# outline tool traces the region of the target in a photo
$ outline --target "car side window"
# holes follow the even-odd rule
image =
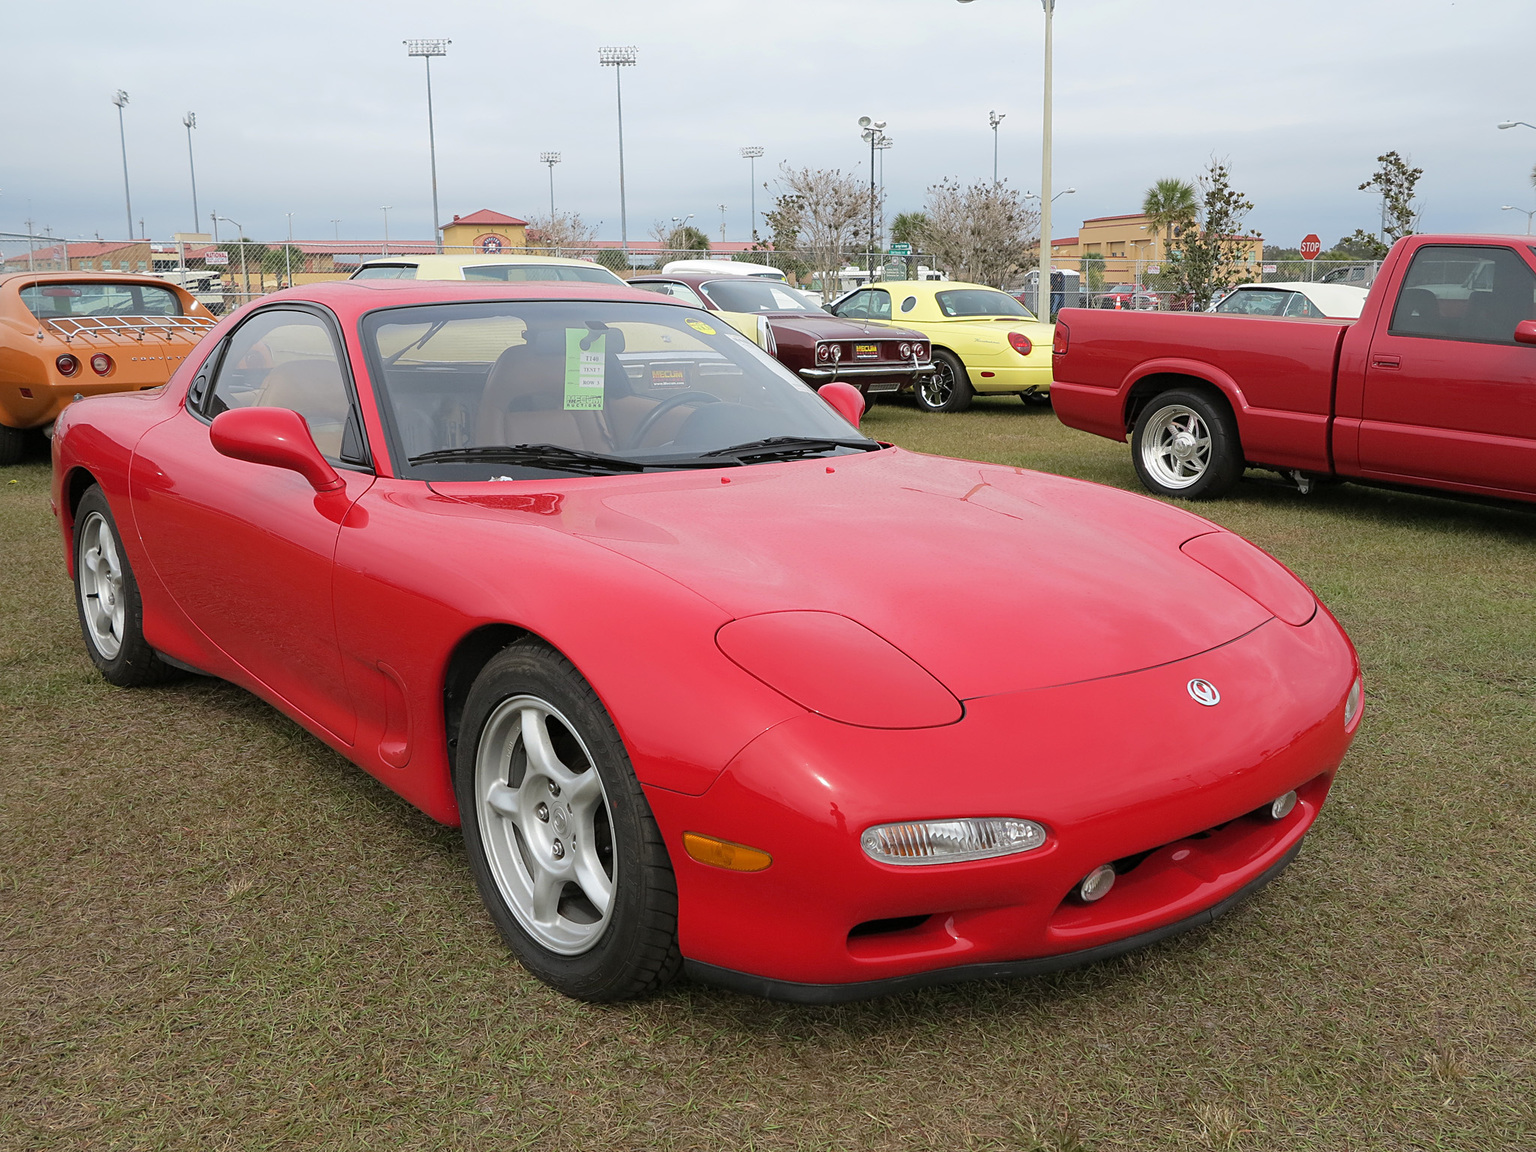
[[[698,294],[685,284],[667,281],[669,282],[645,282],[631,283],[633,287],[678,299],[697,307],[704,308],[705,304]]]
[[[1284,310],[1283,315],[1287,317],[1321,318],[1325,315],[1301,292],[1292,292]]]
[[[869,292],[868,318],[872,319],[887,320],[891,319],[891,299],[888,291],[876,289]]]
[[[868,318],[871,293],[867,290],[860,290],[838,307],[837,314],[842,317],[849,318]]]
[[[231,335],[202,412],[210,419],[229,409],[243,407],[282,407],[303,415],[322,454],[333,461],[356,464],[368,463],[359,423],[347,389],[343,369],[328,326],[313,313],[273,307],[256,313]]]
[[[1522,320],[1536,319],[1536,275],[1514,250],[1505,247],[1426,245],[1416,252],[1398,294],[1389,329],[1392,335],[1424,337],[1486,343],[1514,344],[1514,330]]]

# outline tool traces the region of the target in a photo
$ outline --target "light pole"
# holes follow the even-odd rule
[[[292,279],[291,256],[293,245],[293,233],[292,218],[294,214],[292,211],[285,213],[288,221],[288,238],[284,253],[285,259],[285,287],[292,287],[293,283]]]
[[[340,219],[333,218],[331,221],[333,225],[333,236],[335,241],[339,243],[339,227]]]
[[[423,57],[426,68],[426,85],[429,123],[429,148],[431,171],[433,228],[436,253],[442,252],[437,180],[435,161],[435,134],[430,73],[430,62],[432,58],[445,56],[447,47],[452,41],[447,39],[409,39],[402,42],[407,46],[409,57]]]
[[[381,211],[383,214],[384,238],[382,256],[388,256],[388,242],[389,238],[388,225],[388,212],[393,206],[381,206]]]
[[[129,96],[126,91],[118,89],[112,98],[113,104],[117,107],[119,114],[120,138],[124,180],[126,213],[128,230],[127,239],[131,241],[134,237],[126,146],[123,108],[129,103]]]
[[[994,111],[989,111],[989,123],[994,133],[994,164],[993,183],[995,187],[998,183],[998,129],[1006,114],[1000,114]]]
[[[869,270],[873,279],[873,261],[875,242],[876,185],[876,175],[875,168],[877,143],[887,122],[883,121],[873,121],[869,116],[862,116],[858,121],[862,136],[870,145],[870,211],[868,253]]]
[[[1502,130],[1509,129],[1520,126],[1536,129],[1536,125],[1527,122],[1511,120],[1498,123],[1497,128]]]
[[[690,213],[683,217],[672,216],[672,221],[675,227],[668,239],[685,242],[687,238],[681,234],[682,229],[686,227],[690,219],[694,218],[694,214]]]
[[[620,197],[621,205],[621,248],[624,254],[626,267],[630,264],[627,243],[627,210],[625,184],[622,118],[622,87],[621,82],[622,68],[636,66],[638,50],[636,46],[609,46],[599,48],[599,66],[614,68],[616,81]]]
[[[727,205],[723,203],[716,205],[721,213],[721,241],[723,245],[726,241],[726,217]]]
[[[894,146],[894,140],[882,132],[874,143],[879,155],[879,203],[884,204],[884,152]]]
[[[540,161],[548,166],[549,172],[549,184],[551,228],[554,224],[555,208],[555,200],[553,176],[554,166],[562,161],[562,154],[558,151],[546,151],[540,153]]]
[[[215,223],[219,220],[236,225],[241,261],[241,273],[244,286],[244,293],[248,300],[251,295],[249,276],[246,261],[246,257],[243,225],[231,218],[218,216],[215,212]]]
[[[191,179],[191,186],[194,211],[194,232],[197,231],[200,215],[198,211],[195,175],[195,164],[194,160],[192,131],[196,126],[195,112],[188,111],[184,116],[182,121],[187,131],[189,159],[189,171]]]
[[[751,237],[756,242],[758,235],[755,207],[755,160],[764,156],[764,148],[760,146],[747,146],[739,149],[740,157],[749,159],[749,178],[751,213]]]
[[[1501,207],[1501,210],[1523,212],[1527,215],[1527,226],[1526,235],[1532,235],[1532,218],[1536,216],[1536,209],[1530,210],[1521,209],[1515,206],[1506,205]]]

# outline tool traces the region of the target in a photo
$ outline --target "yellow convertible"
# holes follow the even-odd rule
[[[968,408],[975,394],[1016,393],[1027,403],[1047,403],[1052,379],[1053,324],[1040,322],[1012,296],[984,285],[943,281],[884,281],[854,291],[833,302],[828,311],[848,319],[887,321],[929,336],[935,372],[917,382],[914,391],[920,407],[929,412],[956,412]]]

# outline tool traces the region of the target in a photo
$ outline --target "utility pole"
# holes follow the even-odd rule
[[[722,203],[718,205],[721,215],[721,227],[720,236],[722,244],[726,242],[726,217],[727,205]]]
[[[622,94],[621,77],[623,67],[636,66],[638,51],[636,46],[600,47],[599,52],[599,65],[615,69],[617,103],[621,222],[621,248],[624,254],[626,267],[630,264],[627,243],[627,210],[625,184],[622,115]]]
[[[1001,122],[1007,114],[1000,114],[994,111],[989,111],[989,122],[994,134],[994,161],[993,182],[994,188],[999,184],[998,167],[998,130]]]
[[[292,287],[293,283],[292,278],[291,255],[293,246],[293,233],[292,218],[294,213],[290,211],[285,214],[288,220],[288,240],[285,249],[285,287]]]
[[[388,228],[388,212],[394,206],[381,206],[381,210],[383,214],[384,233],[383,250],[382,255],[388,256],[389,231]]]
[[[548,166],[549,174],[549,186],[551,226],[553,227],[555,214],[555,199],[553,175],[554,166],[561,162],[562,154],[558,151],[546,151],[540,153],[540,161]]]
[[[1051,235],[1052,231],[1052,167],[1053,17],[1055,0],[1042,0],[1045,16],[1043,92],[1042,161],[1040,274],[1038,278],[1036,315],[1043,321],[1050,322]]]
[[[764,155],[764,148],[760,146],[749,146],[740,148],[740,157],[749,159],[749,182],[751,197],[751,237],[755,242],[758,238],[758,231],[755,207],[755,159],[760,158]]]
[[[333,218],[331,221],[333,225],[333,239],[339,243],[339,227],[340,219]]]
[[[430,73],[431,58],[446,56],[446,48],[452,41],[447,39],[410,39],[402,42],[408,47],[408,56],[424,58],[426,69],[426,84],[429,127],[429,145],[432,191],[432,208],[435,251],[439,253],[443,250],[441,236],[437,179],[435,160],[435,134]]]
[[[129,103],[129,94],[125,91],[120,89],[115,92],[112,101],[119,111],[120,139],[124,180],[126,213],[129,240],[133,240],[133,219],[127,159],[123,108]]]

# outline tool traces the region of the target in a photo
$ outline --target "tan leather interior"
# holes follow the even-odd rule
[[[489,373],[475,425],[474,440],[475,445],[555,444],[565,447],[608,453],[614,447],[601,411],[564,411],[565,367],[563,336],[560,342],[550,338],[541,343],[516,345],[503,350]]]
[[[286,408],[297,412],[305,418],[317,446],[323,455],[333,458],[340,456],[349,404],[345,386],[337,363],[329,358],[289,360],[278,364],[265,377],[256,406]]]

